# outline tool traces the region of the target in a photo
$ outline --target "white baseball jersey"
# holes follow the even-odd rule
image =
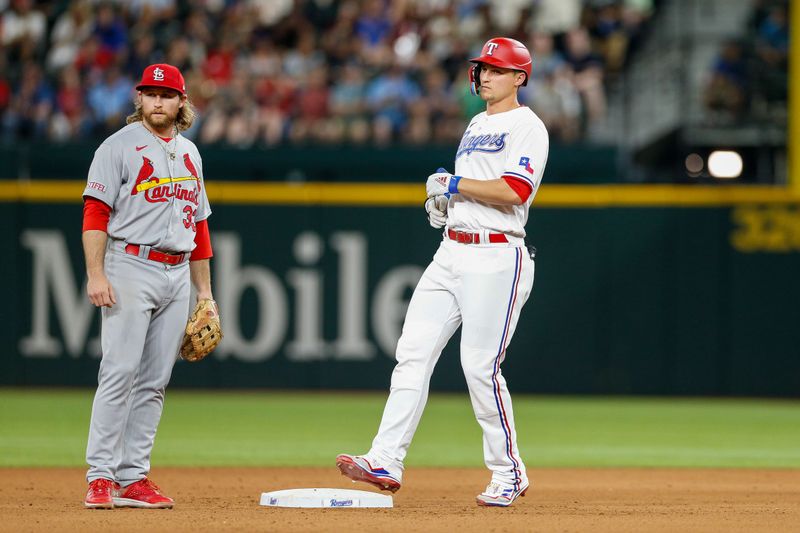
[[[412,295],[396,351],[397,364],[392,375],[390,393],[377,434],[368,453],[364,455],[360,472],[340,466],[341,472],[354,480],[367,480],[379,486],[389,478],[396,485],[401,484],[406,454],[427,402],[431,376],[444,346],[461,326],[461,362],[475,415],[482,429],[484,460],[503,496],[511,501],[529,488],[529,480],[519,450],[510,394],[501,367],[519,320],[522,308],[531,293],[534,277],[534,261],[522,244],[529,208],[541,181],[549,149],[548,133],[540,119],[526,106],[488,116],[484,111],[473,118],[463,137],[456,156],[455,175],[479,180],[493,180],[506,176],[525,181],[533,189],[526,203],[518,206],[489,205],[457,194],[449,199],[447,223],[449,228],[476,233],[487,231],[509,235],[508,244],[465,243],[445,237],[431,263],[424,272]]]
[[[96,151],[89,172],[87,186],[83,194],[100,200],[112,207],[107,233],[112,238],[139,245],[147,245],[166,252],[191,252],[195,246],[196,222],[206,219],[211,213],[203,181],[202,162],[195,144],[179,134],[167,144],[147,130],[140,121],[128,125],[109,137]]]
[[[522,106],[509,111],[489,115],[483,111],[472,119],[463,136],[456,155],[454,175],[479,180],[492,180],[507,176],[525,181],[533,188],[527,202],[520,205],[491,205],[459,195],[453,195],[448,206],[448,227],[458,230],[471,231],[487,230],[524,238],[529,209],[540,184],[547,160],[549,148],[549,136],[543,123],[529,107]]]

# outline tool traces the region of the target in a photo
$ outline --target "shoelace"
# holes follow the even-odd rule
[[[491,482],[486,488],[485,493],[493,496],[504,495],[510,495],[513,490],[512,488],[504,488],[499,484],[495,482]],[[506,494],[507,491],[509,494]]]
[[[133,489],[132,494],[140,494],[149,490],[160,494],[160,488],[153,482],[149,478],[144,478],[144,479],[136,483]]]
[[[153,482],[150,479],[146,478],[143,481],[143,485],[148,488],[156,492],[160,492],[160,488]]]
[[[113,482],[107,479],[101,478],[96,480],[93,484],[93,489],[97,491],[113,488]]]
[[[493,495],[498,494],[502,492],[502,489],[499,484],[495,483],[496,482],[491,482],[487,487],[485,493]]]

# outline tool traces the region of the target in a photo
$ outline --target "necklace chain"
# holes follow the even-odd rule
[[[143,127],[156,139],[158,145],[160,146],[167,156],[169,160],[173,161],[176,159],[177,143],[177,129],[173,124],[173,136],[169,141],[165,142],[144,124],[144,120],[142,123]],[[174,140],[173,150],[169,151],[169,144]]]

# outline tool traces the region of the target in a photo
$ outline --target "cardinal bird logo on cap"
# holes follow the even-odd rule
[[[138,186],[142,183],[147,182],[154,172],[154,167],[152,161],[146,157],[142,156],[143,163],[139,171],[131,192],[131,195],[137,195],[139,191]]]
[[[201,182],[198,173],[191,160],[188,153],[185,153],[183,156],[184,165],[192,176],[196,179],[198,193],[201,189]]]

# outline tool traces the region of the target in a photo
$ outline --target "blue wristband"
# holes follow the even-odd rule
[[[457,194],[459,193],[458,189],[458,185],[460,181],[462,178],[461,176],[452,176],[450,180],[448,188],[448,192],[451,194]]]

